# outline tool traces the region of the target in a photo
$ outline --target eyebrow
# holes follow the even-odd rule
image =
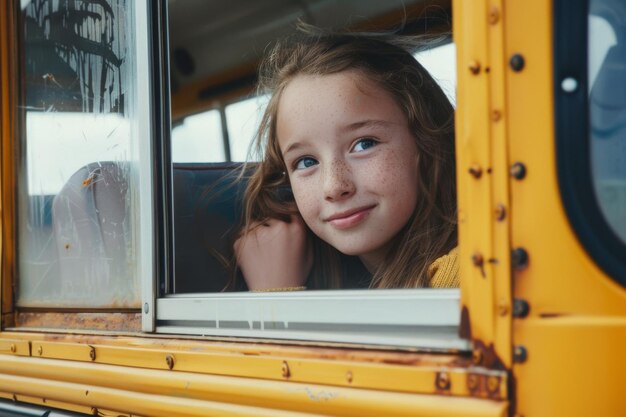
[[[371,119],[369,120],[365,120],[352,123],[340,129],[343,132],[347,132],[357,130],[366,127],[387,127],[395,123],[384,120],[375,120]]]

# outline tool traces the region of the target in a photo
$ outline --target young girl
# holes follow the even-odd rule
[[[269,54],[260,71],[260,86],[271,91],[272,95],[260,125],[256,143],[264,156],[249,179],[244,202],[244,228],[234,247],[238,265],[250,291],[280,291],[300,289],[454,287],[458,286],[454,136],[454,110],[444,93],[426,70],[405,49],[379,37],[347,34],[307,35],[302,39],[279,44]],[[288,187],[293,191],[293,200],[284,198]]]

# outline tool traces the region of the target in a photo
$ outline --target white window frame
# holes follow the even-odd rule
[[[458,336],[460,320],[460,289],[418,289],[376,290],[366,289],[362,290],[343,290],[254,293],[248,292],[204,294],[182,294],[170,295],[157,299],[156,332],[161,333],[294,340],[317,341],[421,348],[450,351],[469,350],[469,342]]]

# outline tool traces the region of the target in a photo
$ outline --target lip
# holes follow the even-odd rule
[[[334,214],[326,218],[326,222],[330,223],[334,227],[338,229],[345,229],[356,226],[366,219],[369,215],[371,211],[376,205],[370,205],[348,210]]]

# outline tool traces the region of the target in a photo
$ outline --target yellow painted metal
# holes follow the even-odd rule
[[[23,356],[30,356],[30,344],[28,341],[19,339],[14,339],[0,338],[0,354],[11,354]]]
[[[461,332],[473,340],[475,349],[480,352],[476,357],[486,366],[511,366],[511,297],[508,164],[506,135],[507,121],[504,81],[506,66],[503,48],[504,36],[502,13],[503,1],[468,1],[459,0],[454,2],[454,35],[457,46],[457,59],[458,79],[456,125],[458,201],[459,207],[459,236],[463,318]]]
[[[522,161],[527,167],[526,179],[511,182],[512,221],[511,226],[512,244],[527,249],[530,260],[529,267],[514,274],[514,297],[528,301],[531,311],[527,318],[515,319],[513,325],[513,343],[527,348],[528,360],[513,367],[516,384],[517,413],[527,416],[554,416],[625,415],[626,398],[623,394],[623,376],[626,371],[624,353],[626,349],[626,290],[604,274],[583,249],[569,224],[561,202],[557,180],[553,112],[553,86],[552,13],[550,1],[533,0],[523,2],[507,1],[505,12],[505,48],[508,57],[517,52],[525,57],[525,66],[521,72],[508,71],[506,80],[510,161]]]
[[[446,395],[459,396],[477,396],[477,390],[471,391],[468,387],[467,380],[469,373],[484,382],[491,376],[497,379],[497,385],[488,394],[486,389],[478,391],[491,398],[507,399],[507,376],[505,372],[490,371],[479,368],[470,369],[450,366],[423,365],[417,366],[361,362],[335,359],[331,360],[283,356],[275,357],[267,355],[246,355],[234,353],[175,350],[166,350],[155,347],[129,347],[93,344],[32,341],[32,355],[36,357],[58,359],[154,369],[171,369],[178,371],[255,378],[269,380],[286,380],[297,382],[390,391],[428,394],[442,392],[436,385],[437,374],[444,372],[450,381],[450,388],[443,390]]]
[[[378,391],[285,381],[266,381],[249,378],[242,378],[100,364],[92,364],[70,361],[0,355],[0,391],[21,395],[35,396],[80,405],[111,408],[115,404],[124,404],[122,411],[153,416],[180,415],[272,415],[402,416],[409,415],[434,416],[506,416],[507,402],[441,395],[424,395]]]

